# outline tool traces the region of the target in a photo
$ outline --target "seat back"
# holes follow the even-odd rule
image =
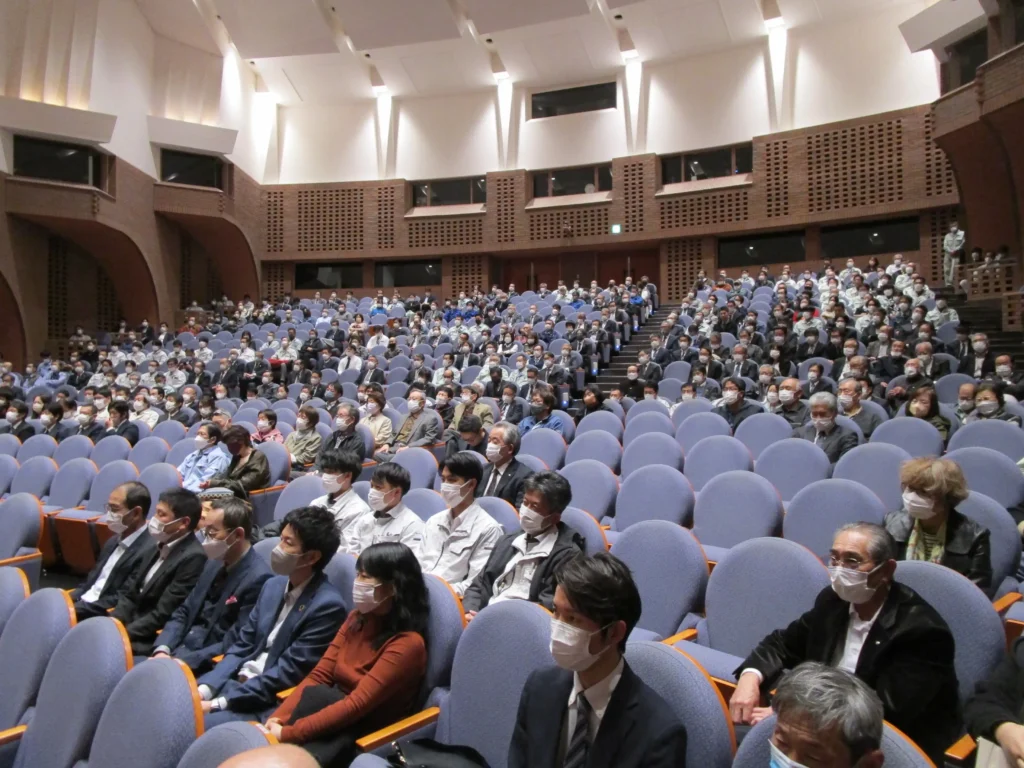
[[[708,482],[695,504],[693,516],[693,532],[702,545],[729,548],[749,539],[773,536],[781,530],[783,515],[783,505],[779,494],[769,481],[753,473],[741,471],[730,471],[719,475]]]
[[[577,437],[569,447],[566,456],[566,465],[585,459],[592,459],[604,464],[614,473],[618,473],[622,461],[623,453],[621,445],[614,435],[603,431],[590,431]]]
[[[113,489],[126,482],[135,481],[139,478],[138,469],[131,463],[127,461],[116,461],[108,464],[100,469],[93,480],[86,505],[87,509],[98,513],[103,511]]]
[[[661,464],[638,469],[624,479],[616,499],[614,527],[616,531],[624,531],[631,525],[646,520],[663,520],[679,525],[689,525],[692,521],[695,497],[691,484],[683,474]]]
[[[431,488],[415,488],[403,497],[403,503],[419,517],[424,522],[434,515],[447,509],[447,505],[439,493]]]
[[[21,445],[20,440],[12,434],[8,433],[4,433],[0,435],[0,454],[16,457]]]
[[[671,436],[659,433],[652,433],[638,437],[632,441],[622,456],[621,473],[623,478],[627,477],[637,470],[647,466],[658,465],[667,466],[679,472],[684,470],[684,460],[682,448],[676,440]]]
[[[988,598],[974,583],[959,573],[936,563],[906,560],[898,562],[895,580],[916,591],[945,621],[953,636],[955,647],[955,664],[961,699],[965,699],[974,692],[976,684],[986,679],[1005,654],[1006,640],[1001,620]]]
[[[69,509],[80,505],[88,495],[97,473],[97,469],[94,463],[88,458],[76,458],[65,463],[57,472],[51,487],[51,492],[47,501],[47,506],[62,509]]]
[[[697,661],[684,652],[662,643],[643,641],[628,644],[625,655],[631,669],[662,698],[678,721],[686,724],[686,766],[729,766],[736,751],[736,742],[734,729],[725,700],[708,674]]]
[[[270,487],[287,482],[290,475],[290,469],[291,463],[289,453],[283,444],[268,441],[257,445],[256,449],[266,456],[270,469]]]
[[[162,438],[151,436],[142,439],[133,447],[128,457],[128,461],[135,465],[140,472],[152,465],[164,462],[171,447]]]
[[[621,419],[615,414],[610,411],[599,410],[585,416],[580,422],[576,431],[577,442],[583,435],[595,430],[610,434],[618,441],[622,439],[624,427]]]
[[[290,482],[281,493],[277,500],[274,511],[274,520],[281,520],[293,509],[308,506],[310,502],[324,494],[322,479],[315,475],[305,475]]]
[[[427,574],[424,578],[427,586],[430,610],[428,615],[425,639],[428,651],[427,665],[422,688],[422,698],[425,702],[431,692],[438,688],[448,688],[451,683],[452,668],[459,640],[466,625],[461,602],[448,583],[439,577]]]
[[[521,453],[537,457],[545,463],[551,470],[556,470],[563,466],[567,451],[567,444],[560,433],[549,429],[538,428],[530,430],[522,439]]]
[[[870,442],[875,443],[886,443],[898,446],[915,458],[942,455],[944,447],[942,437],[935,427],[922,419],[907,417],[896,417],[878,426],[871,435]]]
[[[772,631],[786,626],[812,607],[818,594],[831,584],[827,568],[806,548],[791,541],[775,538],[759,538],[737,544],[718,562],[708,582],[705,600],[706,619],[698,625],[699,643],[720,651],[744,658]]]
[[[145,485],[150,492],[151,500],[151,507],[148,514],[152,515],[155,511],[160,494],[169,489],[181,487],[182,478],[176,466],[165,463],[152,465],[138,475],[138,481]]]
[[[706,437],[715,436],[730,436],[732,432],[727,421],[716,413],[707,412],[693,414],[686,418],[675,431],[675,438],[683,450],[684,454],[688,455],[690,451],[698,442]]]
[[[97,442],[90,455],[95,464],[100,468],[113,461],[124,460],[129,456],[132,447],[126,439],[117,435],[109,435]],[[195,450],[193,445],[190,450]]]
[[[959,397],[959,387],[966,383],[974,383],[975,379],[969,375],[954,372],[941,377],[935,383],[936,394],[940,403],[957,404]],[[939,359],[939,354],[936,354],[934,358]]]
[[[177,768],[209,768],[216,766],[241,753],[271,744],[271,738],[264,729],[254,722],[245,722],[237,721],[221,724],[203,734],[187,749],[178,764]]]
[[[1024,457],[1024,430],[1014,424],[996,419],[987,419],[966,424],[950,437],[948,447],[950,451],[968,447],[985,447],[999,452],[1016,463]]]
[[[153,430],[153,436],[162,438],[171,447],[185,438],[187,431],[184,425],[177,421],[169,419],[168,420],[158,423]]]
[[[76,623],[74,607],[67,593],[57,589],[41,589],[25,599],[11,613],[0,636],[0,658],[4,658],[4,673],[0,677],[0,730],[11,728],[19,723],[28,709],[34,705],[48,663],[60,641]]]
[[[581,535],[585,541],[585,551],[588,557],[600,552],[607,551],[608,543],[605,534],[598,521],[586,511],[571,506],[562,511],[561,521]]]
[[[790,439],[772,445],[763,450],[756,463],[755,472],[769,481],[776,488],[784,502],[788,502],[798,491],[814,482],[829,477],[830,465],[827,455],[818,447],[809,441],[797,439]]]
[[[642,613],[637,626],[655,633],[663,639],[674,635],[686,614],[700,611],[709,574],[708,563],[700,546],[693,534],[685,528],[662,520],[647,520],[632,525],[618,536],[612,545],[611,553],[623,560],[632,572],[642,599]]]
[[[176,768],[185,752],[203,732],[203,719],[198,692],[193,675],[185,665],[176,660],[162,658],[149,660],[137,666],[125,675],[113,690],[99,720],[89,755],[89,765],[98,768]],[[125,728],[125,723],[132,723],[130,728]]]
[[[1,567],[0,572],[0,636],[2,636],[4,628],[14,611],[30,594],[30,586],[28,578],[22,570],[14,567]]]
[[[627,448],[633,440],[642,435],[657,432],[673,436],[675,435],[675,429],[667,413],[657,412],[642,413],[634,418],[629,418],[638,407],[643,404],[655,402],[656,401],[643,401],[632,408],[627,416],[627,422],[623,438],[623,446]]]
[[[348,610],[353,610],[352,600],[353,586],[356,575],[356,565],[357,559],[356,555],[338,551],[325,566],[324,573],[327,579],[339,592]],[[274,538],[275,546],[281,539]],[[270,555],[268,551],[266,555],[269,560]]]
[[[1024,502],[1024,476],[1014,462],[1001,453],[989,448],[981,447],[966,447],[949,452],[945,458],[957,462],[965,476],[969,490],[982,493],[992,498],[1006,508],[1010,509]]]
[[[783,525],[783,536],[808,548],[824,561],[833,543],[835,532],[843,525],[859,522],[883,523],[887,508],[873,491],[853,481],[841,479],[828,479],[815,482],[798,492],[788,504]]]
[[[696,398],[691,400],[682,401],[674,406],[671,415],[674,426],[677,428],[690,416],[697,413],[703,413],[712,411],[715,408],[711,401],[703,398]]]
[[[24,464],[28,460],[32,458],[41,456],[49,458],[53,456],[57,448],[57,443],[53,438],[48,435],[37,434],[29,438],[20,446],[16,457],[20,463]]]
[[[882,443],[860,445],[846,453],[836,464],[833,474],[834,478],[851,480],[869,488],[879,497],[887,511],[899,510],[902,505],[902,486],[900,482],[900,471],[902,464],[912,458],[907,452],[898,446]]]
[[[37,497],[27,493],[17,493],[0,502],[0,559],[6,559],[16,556],[23,547],[35,548],[38,541],[42,522],[42,506]]]
[[[27,730],[22,738],[14,764],[16,768],[31,768],[35,766],[51,766],[55,768],[69,768],[89,756],[92,738],[105,704],[118,683],[132,667],[133,662],[130,641],[123,625],[113,618],[100,617],[71,628],[58,643],[48,663],[40,685],[35,712]]]
[[[655,413],[669,417],[669,409],[665,404],[659,400],[647,400],[641,399],[632,407],[626,415],[625,422],[627,428],[634,419],[646,414]]]
[[[87,437],[83,435],[73,435],[64,439],[58,446],[53,456],[58,465],[62,466],[69,461],[78,458],[88,458],[94,447],[92,441]]]
[[[10,489],[11,494],[28,493],[40,499],[48,495],[53,481],[57,473],[58,467],[55,461],[48,456],[36,456],[20,462],[21,465],[11,482]]]
[[[756,461],[765,448],[773,444],[792,437],[793,427],[782,417],[776,414],[764,413],[747,417],[736,429],[735,437],[745,444]]]
[[[687,452],[686,465],[686,475],[698,494],[710,479],[721,473],[732,470],[753,471],[753,462],[750,452],[745,445],[735,438],[721,435],[703,438]]]
[[[12,456],[5,454],[0,454],[0,496],[7,493],[14,478],[20,466],[17,460]]]
[[[969,491],[966,499],[957,506],[957,511],[990,531],[990,556],[993,572],[993,577],[990,595],[995,594],[1002,585],[1010,586],[1008,580],[1013,582],[1013,591],[1017,591],[1014,577],[1019,567],[1022,553],[1021,540],[1014,519],[1005,508],[989,497],[979,492]]]
[[[572,492],[571,504],[587,511],[599,520],[612,513],[619,487],[616,477],[606,465],[591,459],[583,459],[560,469],[559,473],[569,481]]]
[[[511,600],[498,603],[481,612],[464,630],[457,645],[451,678],[451,693],[439,716],[436,738],[444,743],[470,746],[479,751],[492,768],[504,768],[523,688],[528,677],[536,669],[553,664],[550,654],[550,616],[541,606],[525,601]],[[494,659],[501,659],[501,664],[495,664]]]
[[[438,463],[432,452],[424,448],[408,448],[396,454],[392,460],[396,465],[404,467],[410,474],[411,488],[433,488],[434,481],[438,474]]]
[[[517,510],[509,502],[497,497],[480,497],[476,501],[494,520],[500,524],[506,534],[520,531],[520,524]]]

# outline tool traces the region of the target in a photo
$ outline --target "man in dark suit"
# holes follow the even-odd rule
[[[522,385],[519,389],[518,396],[530,402],[538,381],[537,376],[538,372],[537,369],[531,367],[527,369],[527,383]]]
[[[327,581],[323,571],[340,546],[340,537],[333,514],[323,507],[301,507],[290,511],[283,521],[281,540],[271,556],[271,569],[277,574],[266,582],[248,619],[238,628],[236,638],[215,667],[197,680],[207,730],[221,723],[236,720],[263,720],[277,707],[276,694],[299,683],[315,666],[329,646],[346,615],[345,603],[336,588]]]
[[[797,358],[798,362],[802,362],[813,357],[819,357],[824,355],[827,346],[819,341],[819,333],[817,329],[811,328],[806,331],[804,335],[805,339],[804,343],[800,344],[797,353]]]
[[[35,428],[27,421],[29,414],[29,407],[23,400],[13,400],[8,404],[6,412],[6,421],[7,431],[15,436],[23,443],[36,434]]]
[[[958,325],[956,331],[956,339],[952,343],[948,345],[947,351],[958,359],[961,363],[973,354],[972,343],[969,334],[969,329],[963,325]]]
[[[498,400],[498,404],[499,414],[498,421],[504,421],[513,424],[518,424],[525,416],[522,403],[516,400],[518,389],[514,383],[504,381],[501,392],[501,396]]]
[[[78,429],[73,432],[68,436],[79,435],[83,435],[89,437],[94,443],[101,439],[106,431],[104,425],[97,422],[95,418],[96,408],[93,404],[84,404],[79,406],[77,415]]]
[[[738,347],[733,350],[732,359],[724,364],[724,374],[725,378],[745,377],[753,381],[757,381],[758,373],[758,367],[756,363],[748,359],[746,350]]]
[[[710,350],[706,348],[699,349],[697,364],[704,369],[706,377],[721,382],[724,376],[724,365],[713,357]],[[694,370],[691,369],[691,376]]]
[[[183,400],[181,395],[176,393],[171,393],[166,396],[165,403],[166,411],[169,420],[176,421],[187,428],[191,427],[195,419],[189,416],[189,412],[183,410]]]
[[[489,376],[484,387],[483,396],[495,399],[500,402],[501,396],[505,385],[503,369],[499,366],[492,366],[489,372]]]
[[[383,387],[386,379],[384,371],[380,369],[378,357],[371,354],[361,368],[355,382],[357,386],[364,384],[376,383]]]
[[[477,486],[475,496],[480,497],[496,497],[504,499],[518,510],[523,501],[525,490],[525,481],[534,471],[516,459],[521,446],[521,437],[518,427],[508,422],[500,421],[493,426],[487,439],[485,454],[489,463],[484,467],[481,481]]]
[[[119,596],[117,603],[111,615],[125,624],[135,655],[149,655],[158,632],[189,595],[196,584],[206,562],[202,546],[194,534],[202,512],[201,503],[195,494],[185,489],[173,488],[160,495],[153,518],[148,522],[149,534],[157,543],[157,547],[141,563],[134,577]]]
[[[976,333],[972,338],[972,354],[963,359],[959,368],[959,373],[964,373],[978,379],[993,375],[995,371],[995,357],[989,348],[986,334]]]
[[[96,564],[82,583],[70,593],[79,622],[93,616],[103,616],[116,605],[120,591],[135,577],[141,562],[147,562],[156,548],[156,543],[147,531],[146,519],[151,503],[151,496],[146,486],[137,482],[129,482],[114,488],[108,497],[106,524],[115,535],[104,544]]]
[[[638,356],[637,366],[638,368],[638,375],[641,380],[656,385],[660,382],[663,377],[663,368],[658,364],[651,361],[650,354],[645,350],[641,350]]]
[[[905,355],[905,341],[895,340],[891,342],[889,355],[880,358],[875,361],[874,368],[872,372],[879,381],[887,383],[893,379],[903,375],[907,359]]]
[[[553,607],[555,588],[555,573],[564,561],[584,552],[584,541],[578,532],[561,522],[561,514],[571,501],[572,492],[568,480],[555,472],[545,471],[529,475],[522,484],[524,491],[520,519],[522,530],[506,534],[495,545],[484,567],[462,597],[467,621],[471,620],[493,600],[522,599],[541,604],[550,611]],[[493,474],[494,464],[489,467]]]
[[[532,672],[523,689],[509,751],[507,768],[560,768],[564,766],[588,766],[606,768],[686,768],[686,728],[673,714],[667,703],[635,674],[624,658],[627,637],[639,619],[642,607],[639,593],[628,567],[611,554],[601,553],[589,558],[580,556],[567,560],[557,572],[550,649],[557,666],[547,666]]]
[[[87,370],[84,362],[80,360],[74,362],[72,372],[68,379],[67,383],[77,390],[81,390],[87,386],[92,374]]]
[[[133,448],[139,439],[139,431],[137,425],[129,421],[129,405],[125,402],[114,402],[109,405],[109,425],[99,439],[115,435],[124,437]]]
[[[257,391],[259,384],[261,383],[263,374],[271,371],[271,366],[265,359],[264,354],[262,350],[257,350],[253,361],[245,364],[244,371],[241,376],[242,381],[245,385],[246,391]]]
[[[734,722],[754,723],[769,712],[759,707],[762,695],[774,688],[782,673],[806,661],[819,661],[853,673],[877,692],[883,704],[885,719],[915,741],[937,764],[942,764],[942,754],[961,735],[958,686],[954,664],[954,639],[941,616],[913,590],[894,581],[896,544],[882,525],[858,522],[838,529],[830,554],[831,587],[822,591],[811,609],[786,627],[769,634],[737,669],[738,684],[729,705]]]
[[[555,364],[555,358],[553,353],[549,352],[545,352],[543,356],[543,363],[538,375],[539,380],[553,387],[557,387],[565,383],[567,378],[567,373],[564,368]]]
[[[920,365],[920,372],[933,381],[950,373],[950,363],[946,360],[938,360],[934,357],[932,344],[927,341],[922,341],[915,346],[915,353]]]
[[[810,441],[819,446],[829,459],[831,465],[835,465],[841,457],[858,445],[858,436],[854,429],[836,423],[838,403],[837,398],[829,392],[819,392],[810,396],[808,403],[809,407],[810,421],[800,426],[794,427],[793,436]]]
[[[310,399],[317,398],[325,401],[326,388],[323,384],[321,374],[319,370],[312,370],[311,373],[309,388]]]
[[[211,378],[211,387],[215,388],[219,385],[223,385],[230,395],[239,387],[239,374],[227,359],[220,361],[218,369]]]

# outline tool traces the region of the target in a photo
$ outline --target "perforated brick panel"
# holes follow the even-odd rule
[[[930,110],[924,117],[925,131],[925,197],[935,197],[956,194],[957,190],[953,169],[945,153],[934,141],[933,135],[934,121]]]
[[[114,284],[101,266],[97,265],[96,299],[97,313],[97,327],[102,330],[116,328],[122,313]],[[155,319],[148,318],[152,324]]]
[[[290,293],[292,286],[292,282],[290,278],[293,268],[292,264],[272,263],[263,263],[264,294],[269,296],[272,301],[277,301],[286,293]]]
[[[667,291],[666,296],[668,301],[681,301],[696,282],[699,271],[702,267],[703,251],[701,238],[673,240],[662,244],[662,253],[667,266]]]
[[[284,248],[284,201],[285,193],[281,191],[267,191],[265,199],[265,228],[266,252],[282,252]]]
[[[530,241],[566,240],[574,238],[601,236],[609,234],[609,206],[604,205],[584,208],[567,209],[554,211],[534,211],[529,214]]]
[[[63,239],[56,237],[50,237],[48,245],[47,286],[48,337],[53,338],[63,338],[69,335],[68,320],[69,295],[68,286],[68,259],[67,244]]]
[[[483,243],[483,216],[438,219],[414,220],[409,222],[409,244],[411,248],[443,248],[479,245]]]
[[[1005,294],[1016,291],[1017,287],[1015,276],[1016,271],[1013,265],[1006,265],[988,269],[960,267],[961,278],[968,281],[968,298],[1000,298]]]
[[[378,248],[384,250],[395,249],[395,225],[396,187],[391,186],[387,187],[381,187],[376,190],[377,221],[378,231]]]
[[[222,282],[219,270],[215,262],[207,257],[204,252],[202,258],[205,263],[206,270],[205,275],[206,278],[205,283],[207,302],[210,302],[216,298],[220,298],[225,293]],[[255,300],[258,297],[250,297]]]
[[[625,163],[622,168],[622,177],[621,181],[624,207],[622,226],[623,232],[629,233],[645,231],[645,207],[644,203],[645,177],[645,162]]]
[[[494,198],[494,203],[496,210],[496,238],[499,243],[508,243],[515,242],[516,236],[516,218],[518,214],[518,207],[516,203],[516,178],[512,176],[504,176],[495,179],[494,184],[495,193]]]
[[[361,250],[363,246],[363,204],[364,190],[360,188],[342,188],[298,191],[298,251],[342,251]]]
[[[930,282],[942,282],[943,268],[943,241],[951,221],[956,215],[956,210],[953,208],[933,209],[921,216],[927,229],[923,244],[921,259],[924,263],[918,267],[926,272],[926,279]]]
[[[904,143],[902,118],[813,134],[807,137],[807,167],[809,191],[809,209],[813,214],[865,206],[874,206],[902,202],[904,195],[903,160]]]
[[[780,140],[764,144],[764,164],[765,214],[768,218],[784,217],[790,215],[789,174],[789,140]]]
[[[451,296],[457,296],[462,290],[468,294],[477,286],[484,287],[487,281],[486,268],[486,257],[481,255],[451,256]]]
[[[181,240],[180,255],[179,300],[179,307],[188,307],[195,294],[194,277],[194,265],[191,239],[183,236]]]
[[[661,229],[687,228],[736,223],[746,221],[749,216],[749,200],[748,191],[744,190],[698,193],[660,201]]]

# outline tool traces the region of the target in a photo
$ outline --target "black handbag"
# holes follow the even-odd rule
[[[388,765],[397,768],[489,768],[486,760],[474,749],[464,746],[454,746],[442,744],[432,739],[418,739],[404,744],[392,743],[392,752],[388,757]]]

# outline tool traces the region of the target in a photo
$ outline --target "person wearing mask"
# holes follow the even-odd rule
[[[570,502],[572,493],[568,481],[556,472],[546,471],[529,475],[523,482],[523,499],[519,507],[522,530],[507,534],[498,540],[486,564],[466,591],[462,601],[468,622],[490,603],[510,599],[521,599],[542,604],[547,610],[552,610],[555,590],[554,573],[565,560],[580,555],[584,550],[584,541],[576,531],[561,522],[561,515]]]
[[[141,422],[147,426],[151,432],[164,414],[160,411],[150,406],[148,394],[144,388],[136,392],[132,402],[132,410],[129,417],[130,422]]]
[[[944,446],[948,441],[952,426],[950,420],[940,413],[938,397],[934,388],[929,384],[920,384],[909,389],[907,395],[906,415],[913,418],[917,418],[926,421],[936,428],[942,438]]]
[[[290,455],[293,469],[303,472],[308,464],[312,464],[316,458],[322,443],[322,438],[315,428],[319,421],[319,414],[316,408],[306,405],[299,409],[296,419],[295,430],[287,436],[284,444]]]
[[[517,424],[524,418],[524,412],[522,403],[517,401],[516,397],[518,389],[514,383],[510,382],[504,382],[502,388],[498,404],[499,413],[498,417],[500,421]]]
[[[760,707],[761,696],[774,688],[784,670],[815,660],[851,672],[877,692],[885,707],[885,719],[915,741],[931,759],[941,765],[944,752],[961,734],[953,636],[941,616],[912,589],[894,580],[897,550],[893,537],[881,526],[869,523],[853,523],[842,527],[835,535],[828,562],[832,585],[821,592],[812,608],[785,628],[769,633],[735,671],[738,683],[729,704],[734,723],[756,723],[771,711]]]
[[[487,561],[496,542],[503,534],[503,529],[474,499],[475,490],[482,480],[482,468],[478,459],[464,453],[458,453],[441,461],[441,495],[449,508],[430,517],[425,524],[419,558],[425,572],[445,579],[456,593],[461,598]]]
[[[842,378],[844,371],[847,371],[853,359],[857,356],[858,346],[856,339],[848,339],[841,342],[842,348],[842,356],[835,359],[830,372],[830,376],[833,380],[838,381]]]
[[[539,384],[532,393],[530,415],[523,419],[518,426],[520,432],[524,435],[532,429],[537,428],[553,429],[563,435],[565,427],[562,414],[555,412],[557,402],[554,392],[551,387]]]
[[[625,396],[630,397],[637,401],[642,400],[645,381],[640,377],[639,370],[639,366],[630,364],[627,368],[626,379],[620,386]]]
[[[486,446],[487,433],[478,417],[468,413],[457,423],[457,431],[452,434],[450,430],[446,443],[445,455],[450,456],[457,452],[468,451],[483,456]]]
[[[847,377],[840,382],[838,386],[839,393],[838,398],[841,413],[851,419],[860,428],[865,440],[869,440],[871,435],[884,420],[876,411],[865,408],[861,403],[862,385],[859,379],[852,377]]]
[[[359,374],[355,382],[357,386],[364,384],[378,384],[383,387],[386,381],[385,372],[380,368],[378,356],[374,355],[370,355],[360,370]]]
[[[977,387],[975,395],[975,406],[973,410],[968,416],[965,423],[971,423],[991,419],[1005,421],[1016,426],[1021,426],[1021,418],[1017,415],[1010,412],[1005,408],[1005,402],[1002,385],[996,382],[986,381]]]
[[[272,575],[264,559],[251,547],[252,521],[250,507],[227,489],[214,489],[210,509],[202,512],[202,545],[207,561],[195,587],[164,626],[153,649],[152,658],[173,657],[187,665],[195,675],[213,668],[213,659],[234,641],[234,630],[248,619],[263,585]]]
[[[732,351],[731,360],[725,363],[724,368],[724,374],[726,378],[738,378],[743,377],[756,381],[758,374],[758,365],[754,362],[747,359],[747,349],[737,344]]]
[[[170,392],[165,396],[164,405],[168,420],[175,421],[183,425],[187,429],[192,426],[193,419],[189,411],[184,411],[183,396],[174,392]]]
[[[896,543],[896,559],[935,562],[961,573],[992,597],[997,586],[992,583],[990,532],[955,509],[968,498],[967,484],[959,465],[950,460],[927,457],[905,461],[899,470],[902,489],[902,509],[888,513],[884,524]]]
[[[605,396],[597,384],[589,384],[584,387],[582,398],[582,407],[577,410],[574,422],[578,425],[587,415],[597,412],[610,410],[605,406]]]
[[[344,452],[354,454],[360,462],[365,460],[367,451],[363,437],[356,428],[359,421],[359,412],[357,407],[350,403],[342,403],[338,408],[334,423],[335,430],[329,438],[323,442],[314,464],[313,471],[319,473],[322,469],[322,457],[329,451]]]
[[[505,384],[504,373],[498,362],[490,363],[489,369],[481,369],[481,376],[485,376],[482,382],[484,385],[483,397],[493,398],[500,401],[502,390]]]
[[[493,410],[489,404],[481,401],[485,389],[484,385],[478,382],[474,382],[462,388],[460,402],[456,405],[452,421],[453,426],[457,429],[465,415],[473,415],[480,419],[484,427],[489,429],[494,424]],[[456,435],[454,428],[450,428],[444,436],[448,440]]]
[[[248,493],[269,487],[271,478],[268,459],[261,451],[254,450],[248,429],[235,424],[223,431],[222,442],[231,458],[225,472],[200,483],[200,488],[221,487],[225,481],[235,481]]]
[[[383,412],[386,402],[381,392],[366,392],[366,415],[361,422],[370,430],[374,443],[374,452],[382,451],[393,440],[393,426],[390,418],[384,415]]]
[[[408,546],[391,542],[373,545],[358,556],[352,599],[354,607],[319,662],[268,719],[265,727],[281,742],[299,744],[322,766],[348,765],[359,753],[355,739],[410,715],[419,703],[419,692],[427,666],[426,632],[429,607],[427,589],[419,563]]]
[[[793,437],[810,441],[819,446],[829,458],[829,462],[833,467],[843,455],[858,445],[858,437],[856,432],[849,428],[838,424],[836,420],[837,410],[837,398],[828,392],[820,392],[809,397],[810,422],[800,427],[794,428]]]
[[[542,765],[586,766],[602,760],[624,768],[685,768],[687,737],[685,725],[674,716],[670,706],[638,677],[624,657],[627,639],[639,620],[642,608],[640,595],[629,568],[609,552],[588,557],[578,556],[566,560],[556,572],[550,647],[556,666],[547,665],[531,673],[523,688],[508,755],[507,768],[531,768]]]
[[[769,746],[772,766],[813,766],[825,768],[881,768],[885,760],[881,747],[884,724],[884,707],[877,694],[859,678],[849,672],[820,663],[807,661],[801,664],[782,678],[772,699],[772,709],[776,716],[776,722]]]
[[[723,385],[721,403],[712,411],[727,421],[734,432],[743,421],[753,415],[764,412],[762,408],[755,403],[746,401],[744,383],[737,378],[730,378],[725,380]]]
[[[803,334],[805,340],[799,347],[797,353],[797,362],[804,362],[809,359],[824,356],[826,345],[820,342],[819,337],[819,332],[817,328],[808,328]],[[796,333],[799,323],[793,326]]]
[[[532,470],[516,458],[521,447],[521,433],[517,426],[507,422],[499,422],[492,429],[486,440],[486,453],[487,463],[484,467],[481,479],[475,490],[475,494],[478,498],[483,496],[502,498],[517,509],[521,506],[525,490],[525,480],[532,475]]]
[[[115,487],[111,492],[105,507],[106,516],[104,521],[113,536],[107,540],[101,549],[95,565],[84,581],[69,593],[78,622],[94,616],[105,616],[117,603],[119,594],[135,577],[142,563],[149,562],[149,557],[156,548],[156,540],[148,533],[146,518],[151,505],[151,496],[147,486],[138,482],[128,482]]]
[[[408,414],[390,442],[382,447],[374,457],[380,464],[391,459],[398,453],[408,448],[432,446],[439,441],[441,434],[439,421],[431,414],[427,412],[425,393],[414,389],[407,396]]]
[[[722,363],[714,358],[710,349],[706,348],[700,348],[698,355],[698,366],[704,369],[707,378],[720,382],[724,374],[724,367]]]
[[[454,354],[447,352],[442,355],[442,360],[441,364],[434,372],[432,383],[437,387],[444,385],[444,373],[449,372],[454,373],[456,369],[454,365]]]
[[[277,708],[276,694],[295,686],[311,671],[327,649],[346,616],[345,600],[322,572],[339,549],[340,537],[333,516],[323,507],[308,506],[291,510],[283,520],[280,541],[271,553],[270,566],[275,575],[266,581],[247,620],[238,627],[221,661],[197,680],[207,730],[223,722],[263,720]]]
[[[1001,355],[995,358],[995,374],[992,380],[1003,384],[1008,392],[1016,392],[1024,377],[1024,373],[1014,370],[1012,359],[1010,355]]]
[[[64,407],[61,402],[55,401],[46,405],[40,417],[40,423],[43,429],[41,433],[50,437],[59,443],[72,433],[71,429],[62,423],[64,412]]]
[[[538,373],[538,380],[555,388],[567,383],[568,379],[568,372],[560,365],[556,364],[555,357],[552,352],[545,352],[543,355],[543,360]]]
[[[351,535],[353,522],[370,510],[363,498],[351,488],[362,468],[362,462],[352,453],[331,451],[324,455],[322,468],[320,473],[324,494],[310,502],[311,505],[325,508],[330,511],[336,522],[341,538],[341,551],[347,551],[347,539]]]
[[[265,443],[272,442],[284,444],[284,437],[277,427],[278,423],[277,412],[272,409],[264,409],[258,413],[257,422],[257,431],[251,435],[251,441],[257,445]]]
[[[637,364],[637,371],[639,380],[657,385],[663,377],[663,370],[661,366],[656,363],[651,361],[650,354],[644,350],[639,353]]]
[[[777,395],[778,389],[774,382],[774,370],[771,365],[766,364],[759,367],[758,372],[756,390],[756,400],[763,403],[768,402],[768,393],[773,390],[776,396],[772,405],[778,406],[778,400]]]
[[[933,345],[927,341],[921,341],[914,347],[921,375],[933,381],[950,373],[950,369],[949,362],[945,360],[936,360],[933,354]]]
[[[78,428],[70,435],[82,435],[90,438],[94,443],[99,441],[105,434],[105,427],[96,421],[96,409],[95,405],[89,404],[83,404],[78,407],[76,418]]]
[[[184,488],[173,488],[160,494],[154,515],[148,522],[148,534],[157,544],[140,563],[132,579],[124,586],[110,615],[125,626],[134,655],[149,656],[160,631],[180,605],[185,601],[197,582],[207,559],[195,533],[202,511],[200,500],[192,491]]]
[[[833,381],[825,377],[823,365],[819,363],[813,363],[808,367],[807,374],[807,382],[806,393],[809,397],[819,392],[834,393],[835,389],[835,385]]]
[[[26,403],[20,400],[13,400],[8,403],[6,413],[6,420],[7,432],[14,435],[23,443],[36,434],[35,429],[32,425],[27,422],[30,410]]]
[[[72,373],[69,377],[67,383],[76,390],[84,389],[88,385],[91,374],[86,369],[84,361],[78,360],[73,363],[72,369]]]
[[[353,554],[359,554],[372,545],[388,542],[405,544],[417,556],[422,543],[424,524],[420,517],[402,502],[411,487],[411,477],[405,468],[391,461],[375,467],[366,500],[370,510],[357,519],[351,526],[347,544],[349,551]]]
[[[442,420],[442,428],[446,429],[450,427],[453,417],[455,408],[453,403],[454,395],[452,387],[442,386],[435,393],[435,399],[434,410]]]
[[[210,385],[216,393],[219,390],[223,391],[225,397],[232,392],[237,391],[239,383],[238,373],[232,365],[229,359],[221,359],[216,370],[211,378]]]
[[[989,348],[987,336],[982,333],[975,333],[972,338],[972,353],[961,360],[958,372],[966,374],[976,379],[981,379],[995,374],[995,357]]]
[[[964,231],[960,229],[957,222],[953,221],[950,225],[949,231],[945,236],[943,242],[943,276],[947,285],[956,286],[957,269],[965,247],[966,235]]]
[[[958,389],[958,402],[955,410],[955,414],[961,423],[966,423],[967,419],[974,409],[975,405],[975,397],[977,386],[974,382],[968,382],[961,385]]]
[[[130,422],[129,414],[130,410],[127,402],[114,402],[109,407],[108,425],[100,440],[114,435],[123,437],[133,448],[139,439],[139,432],[138,427]]]

